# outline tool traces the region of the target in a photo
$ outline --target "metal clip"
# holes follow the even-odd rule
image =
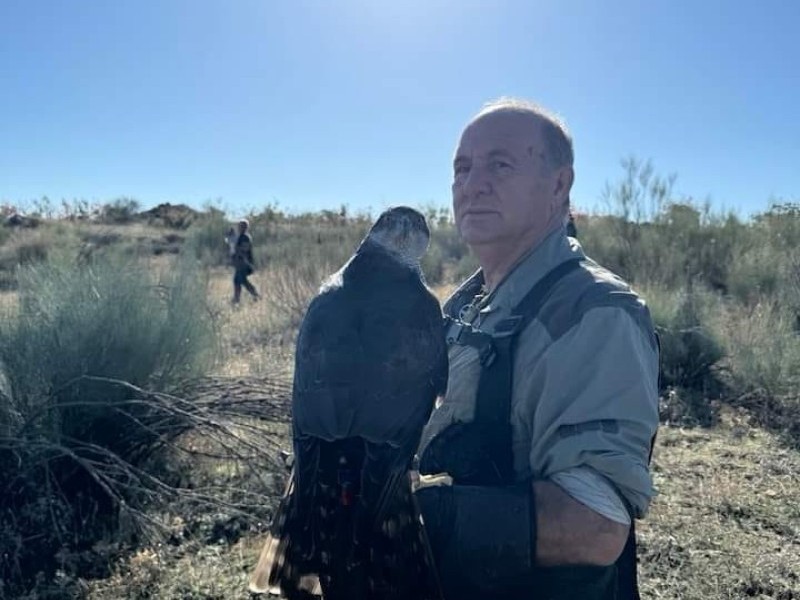
[[[468,346],[475,348],[478,352],[481,365],[488,366],[492,364],[496,356],[496,352],[493,342],[493,336],[476,328],[469,324],[459,320],[448,317],[446,317],[445,324],[447,328],[446,339],[448,345],[454,344]]]
[[[445,321],[446,339],[446,343],[449,345],[458,344],[466,324],[460,321],[447,317]]]

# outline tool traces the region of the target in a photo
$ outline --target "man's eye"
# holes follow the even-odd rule
[[[454,175],[461,175],[465,174],[469,172],[469,167],[466,165],[458,165],[454,167]]]
[[[511,164],[505,161],[500,160],[492,161],[490,165],[494,171],[508,169],[513,168]]]

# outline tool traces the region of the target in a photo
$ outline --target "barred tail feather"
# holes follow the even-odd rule
[[[331,451],[323,453],[328,464],[321,465],[316,482],[307,481],[309,489],[299,498],[297,472],[293,472],[289,484],[277,510],[257,566],[250,579],[249,590],[255,593],[281,594],[288,600],[311,600],[321,595],[327,600],[441,600],[441,591],[429,545],[407,472],[402,464],[395,465],[381,480],[381,475],[392,462],[389,455],[381,456],[380,449],[370,449],[371,464],[363,465],[358,456],[349,456],[348,464],[361,474],[362,490],[355,502],[344,503],[337,481],[341,452]]]
[[[298,566],[291,562],[298,553],[291,548],[297,542],[293,530],[293,519],[291,519],[292,497],[295,492],[294,471],[290,477],[285,491],[272,522],[269,535],[264,545],[258,562],[250,578],[248,589],[253,593],[262,594],[266,593],[278,595],[283,594],[291,600],[301,600],[320,596],[322,592],[319,580],[315,575],[302,573]]]
[[[276,565],[284,561],[285,555],[285,548],[280,548],[281,544],[281,540],[270,535],[269,536],[263,548],[257,565],[251,576],[249,584],[249,590],[254,593],[280,593],[279,587],[271,583],[275,578],[277,569]]]
[[[287,518],[290,505],[290,499],[294,489],[294,472],[292,472],[270,528],[270,533],[265,543],[256,567],[250,578],[249,590],[254,593],[272,593],[276,587],[279,573],[285,563],[287,546],[289,541],[286,529]]]

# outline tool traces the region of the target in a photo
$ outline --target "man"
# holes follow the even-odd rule
[[[238,222],[238,235],[232,248],[232,263],[235,270],[233,280],[234,290],[233,303],[237,305],[240,301],[242,287],[244,287],[252,296],[257,301],[261,296],[248,278],[254,271],[254,263],[252,249],[252,239],[248,232],[249,224],[247,220],[243,219]]]
[[[450,367],[448,392],[428,422],[420,447],[420,469],[424,482],[417,494],[447,599],[637,599],[632,519],[644,517],[653,493],[648,467],[650,448],[657,426],[658,345],[646,306],[624,282],[586,257],[577,241],[566,235],[570,190],[574,179],[572,140],[563,123],[539,107],[524,101],[502,99],[485,106],[462,132],[454,158],[453,203],[458,232],[476,255],[481,268],[455,292],[446,305]],[[454,485],[425,485],[425,480],[450,482]],[[446,472],[450,477],[424,477]]]
[[[567,219],[566,228],[566,232],[569,237],[578,238],[578,235],[576,221],[573,212],[569,209]]]

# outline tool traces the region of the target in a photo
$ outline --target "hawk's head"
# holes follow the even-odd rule
[[[367,235],[367,239],[377,244],[398,257],[406,263],[417,264],[427,249],[430,239],[430,232],[424,216],[418,211],[409,207],[401,206],[388,209],[381,214]]]

